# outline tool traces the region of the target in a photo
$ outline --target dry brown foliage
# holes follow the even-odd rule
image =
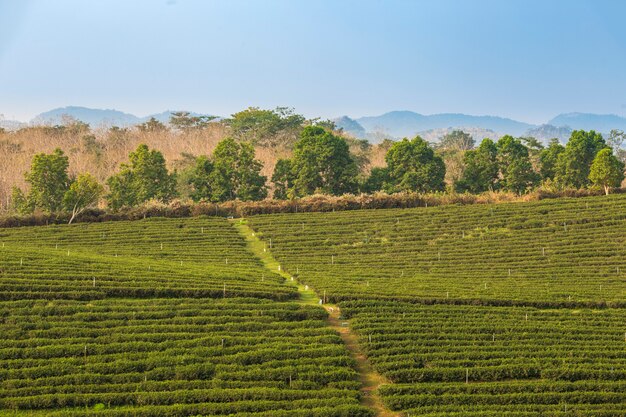
[[[185,132],[177,132],[169,130],[158,132],[142,132],[136,128],[113,130],[102,128],[91,131],[82,129],[57,129],[43,126],[25,128],[14,132],[0,133],[0,210],[7,210],[13,185],[27,190],[24,174],[29,170],[32,157],[38,153],[50,153],[56,148],[61,148],[69,158],[69,172],[71,176],[88,171],[102,183],[119,169],[120,165],[128,160],[128,154],[143,143],[162,152],[170,170],[179,169],[186,159],[185,155],[199,156],[211,154],[217,143],[228,135],[227,127],[222,124],[216,123],[201,130],[192,130]],[[257,147],[256,156],[264,165],[262,174],[271,177],[277,158],[290,157],[290,151],[283,149],[272,149]]]

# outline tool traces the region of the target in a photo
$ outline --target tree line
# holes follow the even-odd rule
[[[222,202],[231,200],[254,201],[266,199],[271,194],[274,199],[293,199],[315,194],[335,195],[382,192],[390,193],[405,192],[436,193],[451,192],[476,194],[488,191],[502,191],[524,194],[540,186],[560,188],[601,188],[608,194],[611,188],[619,187],[624,178],[624,167],[622,146],[625,136],[621,131],[612,131],[607,140],[595,131],[574,131],[565,146],[554,139],[545,147],[534,138],[517,138],[507,135],[496,141],[484,139],[476,146],[471,136],[461,131],[453,131],[434,146],[420,137],[386,142],[385,166],[364,170],[360,157],[351,151],[349,140],[330,121],[308,120],[280,108],[274,111],[251,109],[236,114],[230,121],[233,135],[220,141],[211,155],[192,156],[192,163],[180,170],[168,171],[163,153],[142,144],[128,155],[128,161],[120,166],[118,171],[101,184],[90,173],[83,173],[73,178],[68,174],[69,160],[61,149],[35,155],[25,179],[30,186],[28,192],[14,186],[11,199],[14,212],[28,214],[37,210],[49,213],[64,211],[71,213],[71,221],[86,208],[96,205],[104,198],[109,208],[115,210],[137,206],[149,200],[157,200],[166,203],[176,198],[188,198],[194,201]],[[272,142],[278,136],[291,138],[282,140],[294,142],[290,159],[278,159],[269,181],[261,172],[263,165],[255,156],[255,144]],[[202,128],[213,119],[203,116],[190,116],[186,111],[173,114],[171,124],[181,130]],[[165,126],[155,120],[148,120],[139,129],[161,129]]]

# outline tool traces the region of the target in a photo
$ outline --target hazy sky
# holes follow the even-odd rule
[[[499,115],[539,124],[559,113],[575,111],[626,115],[626,1],[495,0],[491,1],[395,1],[287,0],[283,1],[101,0],[0,0],[0,115],[26,121],[39,112],[67,105],[120,109],[141,116],[169,109],[185,109],[224,116],[249,106],[291,106],[308,116],[374,115],[393,110],[413,110],[421,113],[456,112]]]

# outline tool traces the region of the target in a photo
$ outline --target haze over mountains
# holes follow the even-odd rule
[[[610,114],[606,115],[586,113],[572,113],[560,114],[541,125],[535,125],[507,118],[495,116],[477,116],[458,113],[448,113],[425,115],[409,111],[392,111],[378,116],[370,116],[355,118],[344,116],[334,119],[336,125],[356,137],[378,142],[385,138],[397,139],[404,137],[412,137],[419,134],[427,140],[434,141],[454,129],[461,129],[472,135],[477,140],[487,137],[495,139],[505,134],[516,136],[532,136],[544,142],[555,137],[564,142],[568,139],[573,129],[595,130],[607,135],[612,129],[626,130],[626,118]],[[50,110],[40,114],[27,123],[0,118],[0,127],[10,130],[27,125],[53,125],[63,123],[64,118],[69,117],[88,123],[93,127],[108,126],[130,126],[142,123],[153,117],[165,124],[169,121],[172,111],[167,111],[142,117],[112,109],[97,109],[73,106]],[[196,116],[201,114],[191,112]]]
[[[514,136],[533,136],[540,140],[545,141],[555,137],[564,142],[568,139],[572,131],[578,129],[595,130],[607,135],[612,129],[626,130],[626,118],[615,115],[604,115],[584,113],[573,113],[561,114],[541,125],[535,125],[511,119],[494,116],[477,116],[454,113],[424,115],[409,111],[392,111],[379,116],[355,118],[343,117],[335,120],[338,126],[358,137],[374,141],[378,138],[388,136],[396,138],[409,137],[419,134],[427,140],[432,140],[432,136],[440,137],[446,133],[455,129],[461,129],[473,135],[476,140],[485,137],[496,138],[505,134],[510,134]]]

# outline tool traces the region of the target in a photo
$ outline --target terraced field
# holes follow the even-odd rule
[[[331,301],[338,302],[374,367],[391,381],[379,390],[389,408],[410,415],[447,416],[548,416],[561,415],[592,416],[626,416],[626,196],[612,196],[496,205],[258,216],[249,219],[250,224],[271,247],[274,254],[287,270]]]
[[[0,415],[82,416],[89,415],[134,416],[371,416],[371,411],[360,405],[359,384],[353,361],[338,334],[328,326],[324,309],[298,302],[297,288],[262,266],[232,225],[223,219],[152,220],[69,226],[56,226],[0,230]]]

